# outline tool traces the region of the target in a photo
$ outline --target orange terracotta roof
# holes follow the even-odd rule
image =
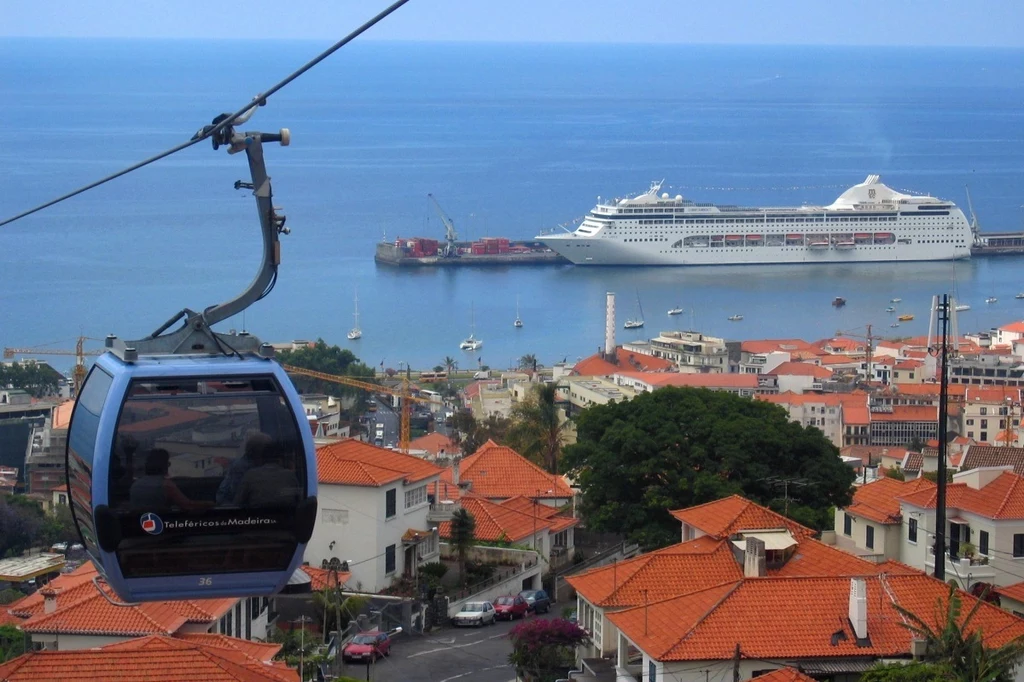
[[[727,541],[703,536],[694,540],[674,545],[613,564],[599,567],[566,578],[572,587],[589,602],[597,606],[635,606],[645,603],[644,590],[648,602],[679,595],[741,578],[744,571],[733,555]]]
[[[825,355],[820,358],[820,361],[823,366],[840,365],[845,365],[854,366],[858,365],[862,362],[862,358],[857,358],[845,355]]]
[[[789,361],[791,362],[784,362],[766,374],[773,376],[808,376],[825,379],[830,379],[833,375],[832,371],[811,363]]]
[[[906,482],[886,477],[858,487],[854,493],[852,503],[843,510],[850,514],[886,525],[902,523],[899,500],[901,496],[921,490],[934,488],[935,484],[923,477]]]
[[[759,682],[815,682],[813,678],[791,667],[784,667],[752,678],[750,679]]]
[[[336,580],[343,586],[351,577],[351,573],[346,571],[337,571],[336,578],[329,570],[306,565],[300,567],[311,579],[311,587],[314,592],[336,587]]]
[[[1020,333],[1024,334],[1024,321],[1019,321],[1017,322],[1013,322],[999,327],[998,329],[1001,331],[1015,333]]]
[[[781,567],[768,569],[768,575],[782,577],[813,576],[858,576],[875,572],[876,564],[811,538],[799,539],[795,552]]]
[[[903,421],[926,422],[937,422],[938,418],[938,405],[894,405],[891,412],[875,412],[871,413],[871,417],[872,421]]]
[[[673,517],[715,538],[725,538],[735,533],[746,530],[777,528],[786,528],[797,537],[809,537],[816,532],[811,529],[738,495],[732,496],[700,505],[678,510],[670,511]]]
[[[430,484],[429,488],[430,494],[433,494],[436,502],[458,500],[462,495],[464,491],[452,482],[452,469],[445,469],[441,475],[441,479],[434,483]]]
[[[172,635],[190,620],[170,607],[168,602],[144,603],[128,607],[115,605],[100,593],[98,589],[90,585],[84,587],[92,593],[67,606],[61,606],[58,598],[58,607],[56,611],[33,616],[19,626],[28,634],[45,633],[138,637],[154,634]],[[115,600],[112,592],[107,593]]]
[[[805,405],[809,404],[816,405],[841,406],[846,406],[850,401],[843,399],[840,394],[830,393],[795,393],[790,391],[774,394],[756,394],[755,399],[776,404],[791,405]],[[861,398],[861,403],[867,404],[866,398]]]
[[[566,506],[564,505],[556,507],[541,503],[533,498],[522,496],[517,496],[498,503],[503,507],[547,519],[550,524],[550,533],[556,533],[579,524],[579,519],[567,516],[562,513]]]
[[[264,662],[250,645],[262,648],[268,646],[245,642],[232,647],[222,640],[190,641],[169,637],[151,636],[96,648],[66,651],[40,651],[29,653],[0,665],[0,678],[6,682],[37,682],[41,680],[60,680],[64,682],[110,682],[114,680],[146,680],[150,682],[188,680],[208,682],[299,682],[297,671],[278,665]]]
[[[654,388],[659,388],[668,386],[700,388],[749,388],[753,389],[759,386],[758,376],[753,374],[737,374],[715,373],[702,374],[688,373],[650,373],[626,371],[617,371],[615,375],[643,382]]]
[[[443,434],[436,432],[432,432],[410,441],[409,446],[409,450],[423,450],[435,456],[442,452],[446,454],[459,454],[460,448],[452,440]]]
[[[1024,582],[1019,582],[1006,586],[995,586],[993,589],[994,592],[1000,595],[1019,602],[1024,602]]]
[[[548,519],[506,507],[474,495],[467,495],[461,499],[460,504],[473,518],[475,522],[474,536],[476,540],[495,542],[505,541],[515,543],[533,537],[535,532],[551,528],[552,524]],[[451,538],[451,521],[443,521],[438,528],[439,537],[443,539]]]
[[[579,376],[608,376],[626,370],[637,370],[652,372],[663,372],[674,368],[673,362],[664,359],[624,350],[620,347],[616,347],[616,363],[610,362],[598,353],[582,360],[573,367],[572,373]]]
[[[491,499],[504,499],[520,495],[533,498],[570,500],[574,493],[562,477],[550,474],[512,449],[489,440],[473,454],[462,459],[458,465],[460,482],[471,482],[471,493]],[[452,473],[449,468],[445,476],[445,480],[451,480]]]
[[[67,429],[70,423],[71,415],[75,405],[75,400],[68,400],[54,407],[51,421],[52,429],[56,430]]]
[[[869,425],[871,418],[870,410],[867,405],[844,405],[843,418],[843,423],[847,425]]]
[[[398,481],[409,483],[420,481],[441,474],[440,468],[420,458],[371,445],[355,439],[348,439],[317,448],[317,470],[319,482],[325,484],[377,487]]]
[[[81,599],[93,595],[95,588],[92,582],[97,573],[94,565],[90,560],[71,573],[60,575],[49,583],[50,587],[58,591],[57,600],[58,607],[65,607]],[[27,618],[44,613],[44,598],[40,591],[36,592],[8,605],[7,609],[17,616]]]
[[[905,359],[895,364],[895,369],[911,370],[915,370],[925,365],[922,361],[913,359]]]
[[[895,383],[890,386],[886,394],[899,395],[928,396],[938,398],[940,389],[938,383],[925,383],[921,384],[901,383]],[[949,395],[962,397],[966,394],[967,385],[963,384],[949,384],[948,389]]]
[[[868,644],[859,646],[848,622],[850,577],[750,578],[697,591],[687,595],[605,615],[639,648],[658,661],[713,660],[732,660],[737,642],[741,643],[741,656],[750,659],[773,659],[908,656],[912,634],[901,625],[903,621],[893,604],[899,604],[939,629],[936,601],[945,599],[949,588],[940,581],[921,575],[866,576]],[[986,646],[996,647],[1024,635],[1024,621],[992,605],[982,603],[975,614],[969,630],[982,632]],[[961,592],[963,619],[978,600]],[[833,637],[842,628],[845,637]]]
[[[174,638],[189,642],[193,642],[210,646],[235,650],[264,663],[270,663],[274,657],[280,652],[282,644],[268,643],[246,640],[221,634],[205,633],[177,633]]]
[[[781,339],[777,340],[747,340],[741,342],[741,351],[753,354],[763,354],[778,351],[788,352],[807,351],[814,353],[818,352],[817,348],[811,344],[801,339]]]
[[[946,495],[946,508],[962,509],[992,519],[1024,519],[1024,478],[1013,473],[1005,472],[981,489],[974,489],[963,483],[952,483],[947,486]],[[903,501],[921,508],[935,508],[937,493],[934,488],[928,488],[900,497]]]
[[[1005,406],[1011,402],[1021,402],[1021,389],[1018,387],[977,386],[964,384],[966,391],[966,400],[971,403],[984,403],[997,404],[1001,406]]]
[[[832,352],[839,351],[847,353],[862,353],[866,351],[866,343],[849,338],[841,337],[834,337],[827,339],[820,340],[812,344],[818,347]]]

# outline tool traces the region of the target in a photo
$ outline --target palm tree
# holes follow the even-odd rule
[[[460,583],[465,583],[466,554],[473,545],[475,537],[475,519],[466,509],[460,508],[454,513],[451,523],[451,543],[458,556]]]
[[[524,354],[519,360],[519,369],[524,370],[531,370],[536,371],[538,366],[537,357],[533,354]]]
[[[447,381],[450,387],[452,382],[453,374],[457,366],[457,361],[450,356],[446,356],[444,360],[444,366],[447,373]]]
[[[965,617],[961,618],[962,600],[956,588],[951,584],[944,606],[940,598],[937,603],[935,622],[941,629],[937,630],[917,615],[898,605],[894,607],[909,621],[901,624],[926,643],[925,661],[947,664],[959,682],[1009,682],[1014,679],[1013,671],[1024,657],[1024,644],[1019,638],[995,648],[985,647],[980,628],[970,629],[971,622],[985,600],[978,598]]]
[[[557,474],[562,451],[564,434],[570,425],[569,419],[561,420],[556,402],[557,386],[553,383],[537,385],[531,396],[514,406],[512,410],[513,426],[509,434],[512,447],[525,456],[541,464],[549,473]]]

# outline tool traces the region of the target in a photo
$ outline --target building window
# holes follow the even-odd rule
[[[385,555],[385,573],[390,574],[396,572],[396,545],[390,545],[386,548]]]
[[[852,517],[848,514],[844,514],[844,535],[848,536],[852,536]]]
[[[983,555],[988,555],[989,551],[989,533],[986,531],[980,531],[979,538],[979,553]]]
[[[1013,557],[1018,558],[1024,557],[1024,534],[1013,534]]]
[[[657,676],[657,669],[655,661],[649,658],[649,664],[648,679],[652,682],[656,682]]]
[[[917,543],[918,522],[916,518],[910,518],[908,524],[908,540],[913,543]]]
[[[386,492],[386,518],[391,518],[395,516],[397,512],[397,489],[391,489]]]
[[[426,502],[427,500],[427,486],[424,485],[405,492],[405,508],[408,509]]]
[[[873,550],[874,544],[874,527],[870,525],[866,525],[866,547]]]

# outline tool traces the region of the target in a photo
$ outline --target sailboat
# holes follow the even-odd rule
[[[354,301],[354,311],[355,325],[347,334],[347,338],[350,340],[356,340],[361,338],[362,334],[360,326],[358,304],[358,296],[356,291]]]
[[[516,308],[516,317],[514,323],[514,328],[523,328],[523,323],[520,317],[519,310],[519,298],[517,295]]]
[[[624,326],[625,329],[636,329],[644,327],[644,320],[642,308],[640,301],[638,291],[637,294],[638,318],[629,318],[625,321]]]
[[[667,314],[670,315],[679,315],[683,313],[683,311],[682,307],[678,306],[675,307],[670,309],[669,309]]]
[[[475,316],[473,307],[471,303],[471,334],[460,343],[460,349],[465,350],[476,350],[482,347],[483,341],[475,338],[474,334],[475,330]]]

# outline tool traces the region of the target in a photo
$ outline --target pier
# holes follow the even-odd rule
[[[978,234],[976,243],[972,248],[972,257],[985,256],[1014,255],[1024,254],[1024,232],[984,232]]]

